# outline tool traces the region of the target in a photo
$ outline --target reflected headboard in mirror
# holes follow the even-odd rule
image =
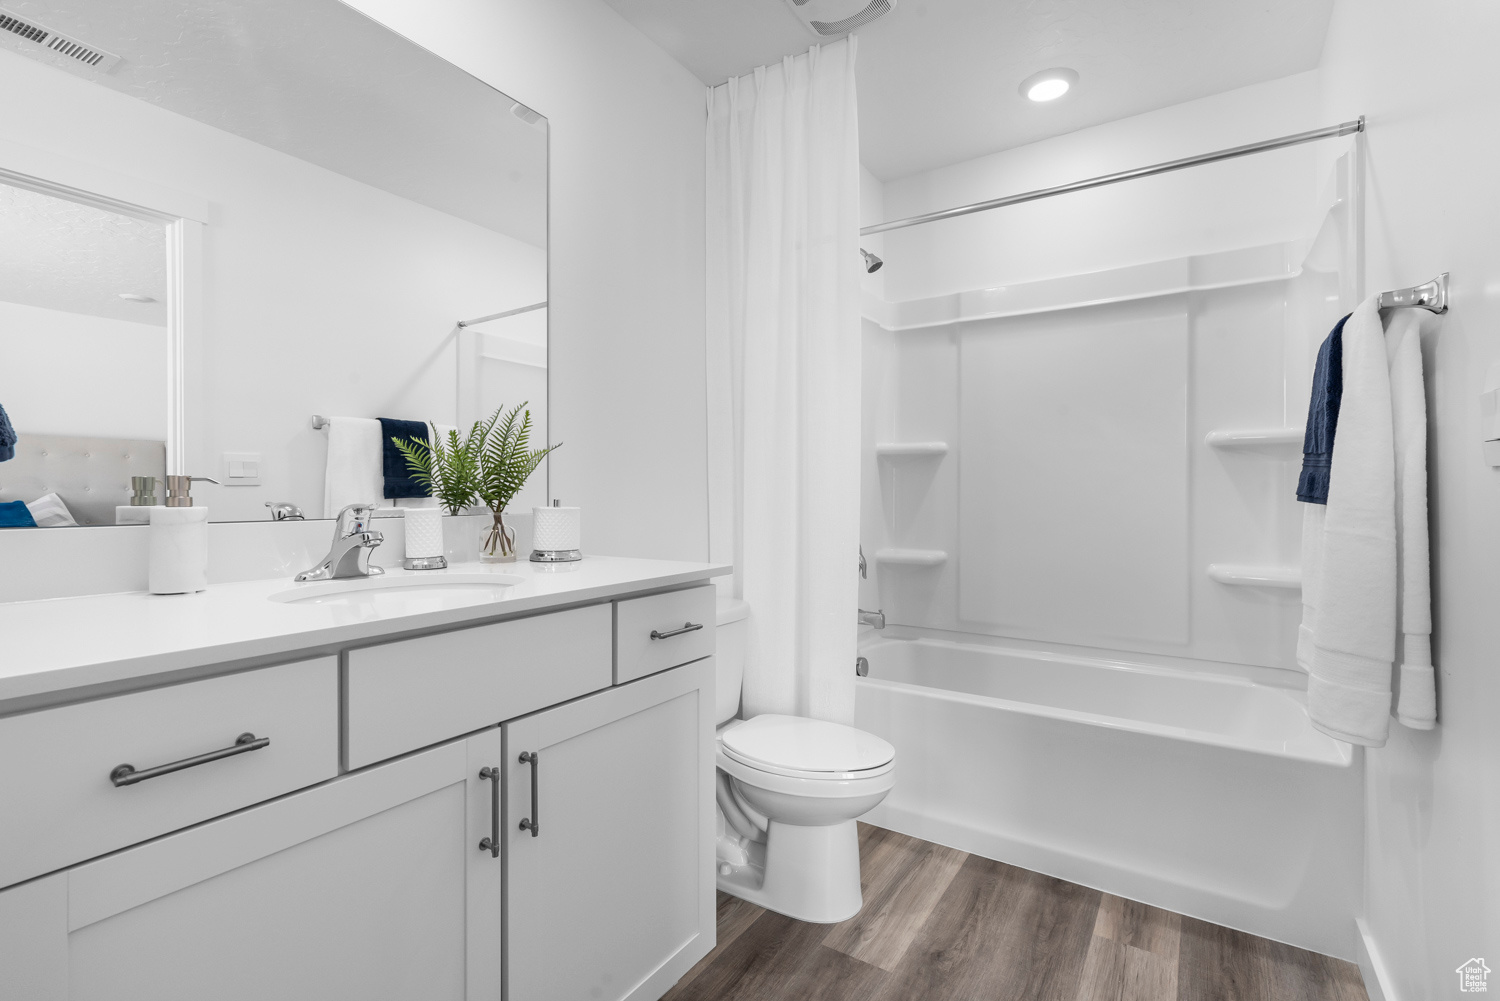
[[[15,501],[32,502],[49,493],[57,494],[79,526],[115,525],[115,507],[131,502],[131,476],[166,477],[166,454],[164,441],[79,436],[22,434],[17,442],[14,458],[0,464],[0,502]]]

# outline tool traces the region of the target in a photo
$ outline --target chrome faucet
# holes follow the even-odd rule
[[[368,527],[375,514],[375,504],[355,503],[344,507],[336,520],[334,540],[328,556],[316,566],[296,575],[295,580],[300,582],[368,577],[384,574],[384,568],[369,565],[370,553],[383,542],[383,534]]]
[[[867,579],[867,562],[862,550],[862,544],[859,548],[859,562],[858,560],[859,575],[861,579]]]
[[[305,520],[305,516],[298,506],[289,502],[278,502],[266,501],[265,506],[270,509],[271,516],[274,521],[300,521]]]
[[[886,624],[885,617],[883,610],[871,611],[860,609],[858,611],[859,624],[864,625],[870,625],[877,629],[884,629]]]

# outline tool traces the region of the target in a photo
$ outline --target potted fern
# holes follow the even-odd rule
[[[405,458],[413,479],[425,486],[449,517],[443,519],[444,551],[451,563],[472,562],[478,558],[476,542],[469,524],[456,518],[477,501],[477,488],[481,453],[484,443],[478,422],[462,439],[456,430],[450,429],[445,437],[439,436],[431,443],[424,439],[393,439],[393,443]]]
[[[484,562],[511,562],[516,559],[514,530],[504,522],[504,511],[543,459],[562,443],[538,449],[530,448],[531,416],[524,400],[502,416],[498,408],[483,428],[483,445],[479,452],[475,492],[479,500],[491,510],[492,522],[483,535],[480,547],[480,559]]]
[[[498,408],[487,421],[477,421],[462,439],[456,430],[449,429],[446,442],[441,438],[430,444],[422,439],[392,440],[412,471],[412,478],[426,487],[450,516],[457,516],[474,503],[483,503],[491,513],[492,523],[484,529],[480,541],[479,559],[484,562],[512,562],[516,559],[514,530],[504,522],[505,509],[540,463],[557,445],[535,450],[530,447],[531,417],[524,401],[503,414]],[[455,563],[473,559],[472,549],[455,545],[445,523],[445,546]]]
[[[393,443],[402,454],[412,472],[412,479],[427,487],[430,495],[436,498],[450,516],[459,515],[476,500],[480,453],[483,447],[483,439],[476,433],[480,427],[478,423],[462,441],[456,429],[449,429],[446,443],[440,437],[432,444],[423,439],[392,439]]]

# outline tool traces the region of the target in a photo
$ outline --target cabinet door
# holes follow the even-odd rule
[[[713,661],[711,657],[506,724],[506,1001],[655,1001],[713,946],[714,938],[713,835]]]
[[[501,761],[498,728],[259,806],[0,893],[0,967],[7,982],[25,984],[27,1001],[234,1001],[360,999],[479,999],[500,1001],[502,861],[478,846],[491,833],[493,785],[478,772]]]

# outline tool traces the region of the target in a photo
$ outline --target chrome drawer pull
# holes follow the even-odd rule
[[[539,812],[538,808],[539,796],[538,780],[539,762],[539,752],[521,752],[519,756],[519,763],[531,765],[531,816],[520,821],[518,829],[529,830],[532,838],[539,837]]]
[[[650,637],[653,640],[658,640],[665,639],[700,630],[704,628],[703,624],[696,624],[686,621],[683,627],[665,632],[660,632],[656,630],[651,630]]]
[[[234,745],[166,764],[138,771],[132,764],[122,764],[114,768],[109,775],[111,782],[117,787],[131,785],[153,778],[220,759],[264,748],[270,745],[270,738],[258,738],[251,732],[240,734]]]
[[[499,807],[500,795],[500,767],[483,767],[479,773],[479,777],[490,782],[492,787],[491,818],[491,836],[483,838],[479,844],[480,849],[491,853],[492,857],[498,858],[500,854],[500,811]]]

